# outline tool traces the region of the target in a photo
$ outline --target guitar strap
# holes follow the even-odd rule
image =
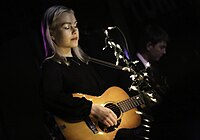
[[[85,120],[85,121],[87,125],[92,131],[95,135],[96,133],[97,135],[98,131],[95,125],[89,117],[88,116]]]

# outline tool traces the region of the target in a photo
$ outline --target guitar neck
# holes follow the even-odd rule
[[[137,95],[139,96],[134,96],[132,97],[117,103],[118,107],[119,106],[123,113],[130,110],[134,108],[136,108],[144,104],[145,104],[145,103],[142,97],[141,98],[141,94]]]

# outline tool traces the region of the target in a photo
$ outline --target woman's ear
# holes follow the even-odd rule
[[[55,38],[53,34],[53,31],[50,30],[50,36],[53,41],[55,40]]]
[[[54,42],[55,39],[53,35],[51,35],[51,38]]]

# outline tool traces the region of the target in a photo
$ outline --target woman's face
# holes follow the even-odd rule
[[[54,19],[51,29],[50,28],[51,37],[53,41],[58,47],[67,48],[73,48],[78,46],[79,35],[79,31],[77,27],[77,22],[75,17],[73,13],[64,12]]]

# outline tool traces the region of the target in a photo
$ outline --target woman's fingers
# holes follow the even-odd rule
[[[91,112],[90,117],[95,118],[104,124],[109,127],[112,126],[117,125],[117,117],[115,113],[110,109],[106,107],[104,107],[100,105],[93,104],[92,107],[92,108]]]
[[[107,112],[106,110],[107,115],[106,113],[104,120],[103,119],[103,123],[109,127],[112,126],[117,125],[117,117],[115,113],[111,110],[108,108],[106,108]]]

